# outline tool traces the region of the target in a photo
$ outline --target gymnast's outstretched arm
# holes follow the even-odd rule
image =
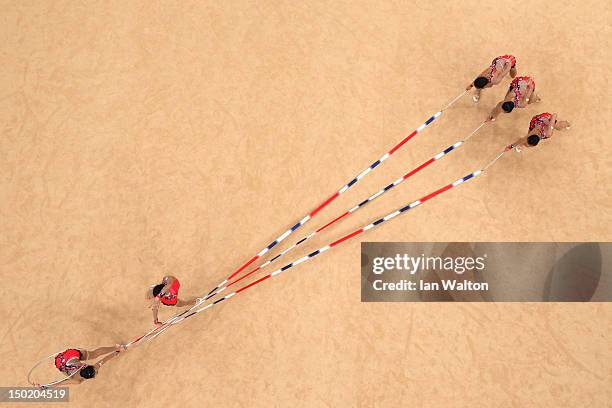
[[[121,346],[119,345],[113,345],[115,346],[104,347],[100,347],[92,351],[84,350],[85,352],[84,360],[93,360],[98,358],[99,357],[104,355],[118,350]]]
[[[491,112],[485,121],[489,122],[490,121],[494,121],[501,112],[502,111],[502,107],[503,101],[501,102],[499,102]]]
[[[99,368],[107,362],[116,357],[121,353],[123,349],[119,349],[119,350],[107,355],[103,358],[94,364],[94,368],[96,369],[96,373],[99,369]]]

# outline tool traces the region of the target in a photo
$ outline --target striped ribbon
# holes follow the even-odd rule
[[[221,284],[218,290],[206,296],[205,300],[209,299],[242,280],[263,269],[301,244],[311,238],[323,231],[332,225],[358,210],[409,178],[435,162],[439,160],[460,147],[482,128],[488,122],[483,122],[469,134],[464,139],[453,144],[431,158],[394,181],[366,199],[340,215],[318,229],[298,241],[271,259],[231,282],[227,283],[227,285]]]
[[[185,319],[202,312],[217,304],[229,299],[242,292],[260,283],[316,256],[327,251],[352,238],[378,226],[413,208],[418,206],[431,199],[465,182],[482,174],[508,151],[504,150],[483,168],[467,175],[418,199],[379,219],[342,237],[323,247],[260,278],[217,300],[202,307],[200,306],[204,299],[199,300],[196,304],[182,312],[168,319],[159,327],[153,329],[127,344],[127,346],[132,347],[138,345],[143,342],[151,340],[158,336],[173,325],[179,323]]]
[[[289,269],[313,258],[345,242],[394,218],[403,213],[408,211],[461,184],[482,174],[507,152],[502,151],[497,157],[481,169],[473,172],[424,196],[419,199],[408,204],[385,216],[338,239],[325,246],[318,249],[244,286],[205,306],[195,310],[191,310],[190,313],[184,315],[181,319],[174,322],[174,324],[210,308],[217,304],[229,299],[242,292],[272,277],[276,276]],[[163,330],[153,336],[154,338],[167,328],[166,326]]]
[[[397,151],[405,144],[424,129],[441,115],[447,109],[468,92],[464,91],[456,97],[442,109],[433,115],[420,126],[394,146],[393,148],[386,153],[329,197],[308,214],[274,240],[253,257],[232,273],[222,282],[208,292],[207,298],[217,291],[230,280],[244,270],[253,263],[311,219],[318,213],[363,178]]]
[[[193,306],[163,322],[161,326],[155,328],[128,343],[127,346],[136,346],[144,341],[155,337],[165,330],[171,325],[181,321],[185,315],[201,305],[206,300],[218,293],[221,288],[237,275],[279,243],[308,221],[324,208],[337,198],[341,194],[345,192],[371,171],[387,159],[417,134],[439,117],[442,113],[448,109],[468,92],[464,91],[447,104],[447,105],[428,119],[420,126],[398,143],[390,150],[366,169],[318,206],[293,226],[273,241],[252,258],[231,274],[214,288],[203,298],[199,298]]]

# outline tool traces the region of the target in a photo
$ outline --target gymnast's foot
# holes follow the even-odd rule
[[[480,98],[480,95],[476,94],[474,94],[472,98],[474,103],[478,103]]]

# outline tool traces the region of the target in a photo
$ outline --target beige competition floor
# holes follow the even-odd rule
[[[402,406],[603,407],[612,404],[612,304],[524,304],[360,303],[360,241],[608,241],[612,238],[610,45],[612,12],[609,1],[574,2],[390,2],[135,2],[3,1],[0,10],[0,272],[0,385],[26,385],[25,376],[34,360],[67,346],[93,347],[128,340],[152,326],[143,298],[146,287],[168,273],[181,278],[183,294],[200,296],[449,101],[498,54],[516,54],[520,73],[533,75],[544,102],[502,117],[459,150],[329,231],[294,255],[317,247],[481,166],[504,145],[526,132],[531,115],[550,110],[571,121],[574,127],[528,153],[507,155],[490,173],[352,241],[222,304],[104,366],[98,378],[72,389],[72,407],[163,406]],[[485,93],[477,107],[467,97],[300,231],[297,238],[317,227],[473,129],[505,91],[508,82]]]

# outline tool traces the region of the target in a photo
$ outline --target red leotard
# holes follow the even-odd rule
[[[533,90],[535,90],[535,83],[532,78],[525,76],[518,76],[512,80],[509,90],[514,91],[514,102],[516,107],[519,107],[519,102],[523,94],[527,89],[530,83],[533,85]]]
[[[532,129],[537,128],[540,130],[541,136],[540,134],[541,139],[545,139],[549,137],[546,132],[546,128],[549,127],[552,119],[553,114],[546,112],[536,115],[531,119],[529,127],[529,131],[534,130]]]
[[[494,61],[498,59],[502,60],[500,59],[510,60],[511,66],[512,67],[514,68],[516,65],[516,58],[512,55],[508,54],[496,58]]]
[[[510,55],[504,55],[502,56],[496,57],[492,62],[490,66],[490,70],[491,70],[490,74],[488,76],[489,82],[497,72],[498,68],[498,66],[497,68],[498,62],[504,61],[502,65],[506,63],[506,59],[507,60],[511,63],[511,67],[515,67],[516,63],[516,59],[514,56]]]
[[[175,279],[168,292],[168,293],[163,294],[163,296],[158,295],[162,304],[172,306],[177,304],[180,285],[179,279]]]
[[[77,349],[68,349],[63,352],[59,353],[55,358],[55,365],[57,369],[68,374],[73,371],[79,368],[79,366],[74,364],[74,361],[70,361],[74,359],[80,360],[82,357],[82,353]]]

